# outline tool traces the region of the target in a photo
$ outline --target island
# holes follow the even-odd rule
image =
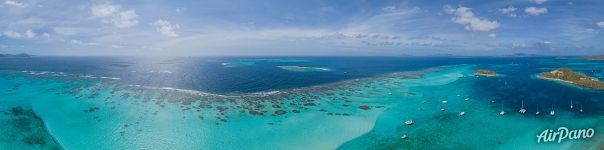
[[[19,53],[21,54],[0,54],[0,58],[4,57],[17,58],[24,58],[33,57],[34,55],[23,53]]]
[[[495,71],[484,69],[478,69],[474,71],[474,75],[477,76],[486,76],[488,77],[497,76],[497,73]]]
[[[514,53],[512,54],[504,55],[504,57],[543,57],[543,55],[536,54],[526,53]]]
[[[588,60],[604,60],[604,55],[600,55],[598,56],[588,56],[582,57],[583,59]]]
[[[579,86],[593,89],[602,90],[604,89],[604,83],[601,82],[597,79],[577,72],[573,72],[571,69],[567,68],[560,68],[553,70],[553,71],[540,73],[538,76],[539,78],[557,81],[560,81],[566,83],[573,84]]]
[[[331,71],[331,69],[325,67],[313,66],[276,66],[279,68],[290,71],[299,72],[324,72]]]

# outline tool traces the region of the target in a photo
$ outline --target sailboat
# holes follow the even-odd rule
[[[536,111],[535,115],[539,115],[540,114],[539,107],[538,105],[537,110],[539,111]]]
[[[501,112],[498,114],[502,115],[505,115],[504,106],[503,108],[504,104],[503,102],[501,106],[503,106],[501,108]]]
[[[441,106],[441,111],[445,111],[445,105],[448,101],[447,100],[443,100]]]
[[[570,108],[573,109],[573,100],[571,98],[571,101]]]
[[[521,109],[518,111],[523,114],[526,112],[526,109],[524,109],[524,104],[522,100]]]
[[[552,116],[555,115],[555,112],[553,108],[553,104],[552,103],[552,108],[550,112],[551,117]]]

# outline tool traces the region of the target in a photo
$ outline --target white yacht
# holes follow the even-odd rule
[[[504,107],[504,103],[502,103],[501,107],[502,105],[501,109],[501,113],[500,111],[499,115],[505,115]]]
[[[554,108],[552,103],[552,107],[550,113],[551,116],[555,115],[555,113]]]
[[[523,114],[526,112],[526,108],[525,110],[523,103],[524,104],[522,100],[521,109],[518,111]]]
[[[412,120],[408,120],[404,122],[406,125],[413,125],[414,123],[414,121]]]
[[[458,114],[461,116],[465,115],[465,111],[464,113],[463,111]]]

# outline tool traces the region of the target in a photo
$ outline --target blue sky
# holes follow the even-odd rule
[[[549,55],[579,55],[604,54],[604,1],[598,0],[467,0],[461,1],[439,0],[396,1],[358,0],[301,0],[297,1],[269,0],[163,1],[159,0],[131,1],[120,0],[108,1],[52,0],[0,0],[0,53],[30,53],[40,55],[127,55],[172,56],[261,55],[382,55],[423,55],[444,54],[467,55],[499,55],[515,53],[531,53]]]

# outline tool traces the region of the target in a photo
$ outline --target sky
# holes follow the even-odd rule
[[[0,0],[0,53],[28,53],[38,55],[84,56],[284,56],[389,56],[412,55],[440,55],[445,54],[475,56],[500,55],[523,53],[546,55],[604,55],[604,1],[600,0],[464,0],[460,1],[444,0],[417,0],[413,1],[395,0],[201,0],[109,0],[105,1],[63,0]]]

